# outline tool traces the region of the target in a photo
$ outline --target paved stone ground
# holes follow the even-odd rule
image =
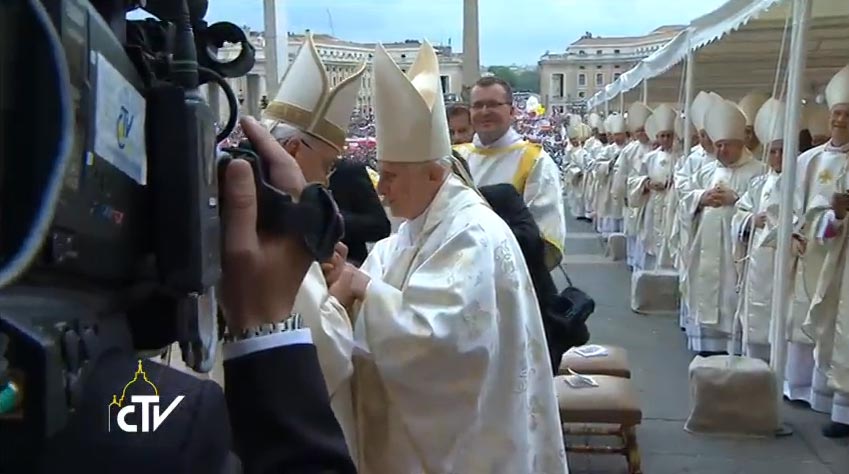
[[[630,274],[624,263],[615,263],[605,258],[601,240],[588,223],[570,219],[565,263],[574,284],[589,293],[596,300],[596,310],[589,320],[592,342],[619,345],[628,350],[632,367],[632,377],[637,387],[644,416],[638,434],[644,474],[846,474],[849,470],[849,441],[830,441],[819,434],[820,427],[828,420],[826,416],[786,403],[783,407],[784,420],[795,432],[790,437],[763,439],[706,437],[689,434],[682,429],[689,412],[688,366],[693,356],[688,350],[675,316],[642,316],[629,310]],[[570,455],[570,470],[572,474],[627,474],[624,457],[609,455]],[[558,270],[554,272],[555,280],[562,289],[566,281]]]

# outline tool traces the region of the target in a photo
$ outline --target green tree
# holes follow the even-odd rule
[[[539,85],[540,77],[537,68],[532,69],[517,71],[508,66],[490,66],[487,71],[508,82],[514,90],[521,91],[525,91],[539,93]]]

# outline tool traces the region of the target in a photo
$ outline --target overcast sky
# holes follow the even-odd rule
[[[533,64],[547,51],[561,51],[586,31],[603,36],[627,36],[644,34],[661,25],[686,24],[692,19],[714,10],[727,0],[479,0],[481,61],[484,65]],[[390,42],[408,39],[426,39],[437,44],[447,44],[449,39],[457,51],[462,49],[462,0],[285,0],[288,16],[287,30],[300,33],[309,28],[315,33],[331,33],[342,39],[361,42]],[[208,21],[227,21],[257,29],[263,29],[263,0],[210,0]]]

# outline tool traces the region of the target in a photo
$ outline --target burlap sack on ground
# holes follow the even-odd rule
[[[627,237],[622,233],[613,233],[608,236],[605,254],[614,261],[624,261],[627,257]]]
[[[631,310],[641,314],[677,314],[679,302],[679,287],[677,270],[662,270],[638,271],[632,272],[631,289]]]
[[[769,366],[763,360],[736,356],[718,356],[704,357],[696,356],[690,364],[689,371],[691,413],[685,425],[685,430],[692,433],[745,435],[752,436],[770,436],[774,434],[779,424],[775,377]]]

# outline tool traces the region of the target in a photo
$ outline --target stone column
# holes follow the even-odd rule
[[[478,0],[463,0],[463,63],[462,67],[463,73],[463,84],[462,93],[464,100],[468,100],[468,95],[471,88],[480,75],[479,36],[479,25],[478,4]]]
[[[264,0],[265,69],[266,94],[270,103],[276,95],[280,80],[287,69],[289,60],[288,51],[287,17],[285,8],[286,0]]]
[[[245,107],[249,115],[253,116],[257,119],[260,119],[260,76],[257,74],[247,74],[247,88],[245,96]]]

